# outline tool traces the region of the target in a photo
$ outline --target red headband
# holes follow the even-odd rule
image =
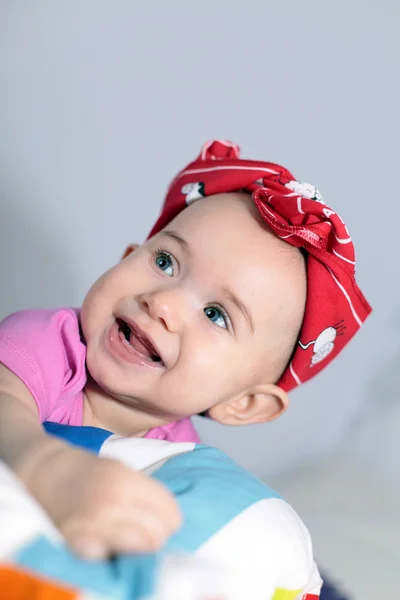
[[[337,355],[356,333],[372,310],[357,285],[355,279],[355,259],[354,248],[346,226],[338,215],[324,203],[321,195],[314,186],[297,181],[290,172],[277,164],[239,159],[239,146],[225,141],[210,141],[204,145],[198,158],[181,171],[171,183],[159,218],[151,231],[150,237],[160,231],[181,211],[190,203],[203,197],[221,193],[244,191],[250,193],[261,215],[271,229],[282,239],[294,246],[303,248],[308,252],[307,271],[307,298],[304,319],[298,343],[293,355],[292,360],[278,383],[284,390],[289,391],[312,377],[325,367]]]

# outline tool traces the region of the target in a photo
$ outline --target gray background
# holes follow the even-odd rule
[[[199,426],[206,442],[219,445],[256,473],[265,476],[294,465],[339,444],[379,398],[370,388],[399,345],[393,328],[400,295],[397,227],[400,217],[398,182],[399,33],[400,23],[398,2],[385,0],[368,4],[357,0],[272,2],[256,1],[138,2],[122,0],[1,0],[0,9],[0,317],[21,308],[79,305],[90,283],[118,258],[127,243],[143,240],[158,213],[167,183],[178,170],[198,153],[202,143],[209,138],[228,138],[240,144],[243,156],[282,162],[300,179],[314,183],[347,223],[357,248],[358,281],[376,311],[366,326],[337,361],[321,376],[292,395],[292,406],[285,417],[273,424],[232,430],[202,421]]]

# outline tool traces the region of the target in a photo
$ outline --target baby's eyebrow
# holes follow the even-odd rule
[[[190,250],[188,242],[180,236],[175,232],[171,230],[163,230],[161,233],[174,240],[179,243],[183,250],[188,254]]]
[[[223,291],[230,301],[236,305],[245,318],[253,334],[254,334],[254,325],[251,313],[244,303],[230,290],[227,288],[223,288]]]

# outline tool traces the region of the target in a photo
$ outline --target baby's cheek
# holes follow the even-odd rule
[[[241,368],[240,354],[234,352],[218,341],[212,344],[207,339],[207,343],[203,343],[200,337],[196,342],[186,347],[180,358],[179,367],[174,374],[174,386],[183,403],[193,405],[194,410],[198,413],[199,405],[207,407],[220,400],[224,399],[236,390],[243,380],[245,369]]]
[[[183,369],[174,373],[174,377],[169,379],[164,390],[170,408],[184,416],[189,416],[203,411],[211,406],[216,392],[215,378],[214,374],[203,368],[197,365],[197,367],[193,366],[190,368]],[[173,408],[170,403],[173,403]]]

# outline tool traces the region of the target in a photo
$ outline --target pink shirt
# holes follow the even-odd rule
[[[78,426],[82,425],[83,417],[83,390],[87,379],[85,363],[86,347],[81,335],[79,321],[79,310],[71,308],[49,310],[27,310],[12,314],[0,323],[0,361],[20,378],[31,392],[37,404],[41,422],[49,421]],[[176,442],[199,441],[198,436],[189,418],[149,430],[145,437]]]

